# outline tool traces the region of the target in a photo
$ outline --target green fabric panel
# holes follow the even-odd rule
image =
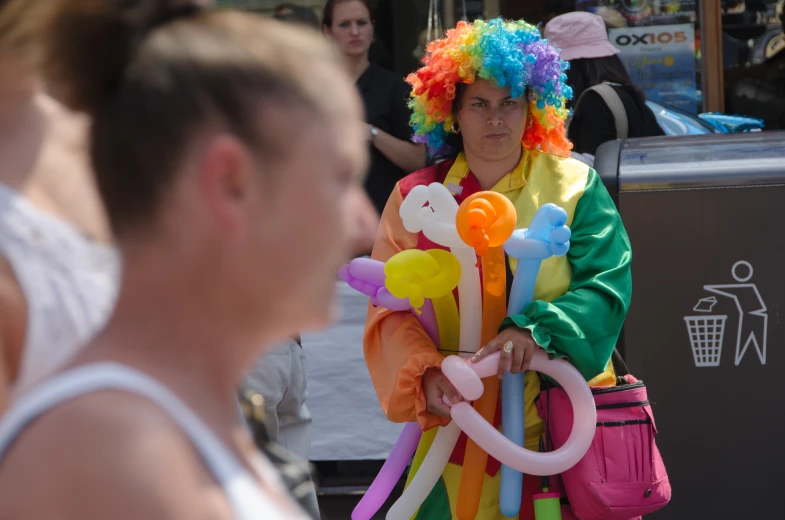
[[[443,478],[440,477],[437,483],[421,506],[417,514],[414,518],[416,520],[451,520],[452,518],[449,499]]]

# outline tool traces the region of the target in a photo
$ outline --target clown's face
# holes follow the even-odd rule
[[[509,88],[501,88],[484,79],[479,79],[465,87],[461,101],[461,107],[455,115],[462,137],[465,151],[469,155],[473,155],[485,161],[501,161],[520,152],[522,139],[528,117],[528,104],[525,98],[511,98]]]

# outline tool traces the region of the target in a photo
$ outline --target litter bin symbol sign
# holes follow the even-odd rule
[[[694,360],[696,367],[720,367],[722,349],[727,315],[710,314],[718,301],[714,294],[728,298],[735,303],[738,313],[738,322],[734,365],[738,366],[750,346],[754,347],[762,365],[766,365],[766,355],[768,324],[767,308],[761,297],[756,285],[748,282],[752,278],[753,270],[751,264],[745,261],[740,261],[733,265],[732,272],[736,284],[705,285],[704,289],[714,295],[701,298],[692,310],[698,314],[684,317],[688,332]]]
[[[686,322],[690,337],[691,346],[696,367],[716,367],[720,365],[722,347],[725,324],[727,315],[699,316],[688,316],[684,318]]]

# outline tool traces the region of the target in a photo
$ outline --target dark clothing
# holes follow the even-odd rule
[[[367,122],[385,132],[401,140],[410,141],[413,131],[409,124],[411,113],[407,105],[410,87],[396,74],[371,63],[368,68],[357,81],[357,87],[363,99]],[[365,184],[366,193],[381,214],[397,182],[409,173],[398,167],[371,144],[371,164]]]
[[[593,91],[587,91],[577,107],[569,126],[568,137],[574,144],[574,151],[578,153],[596,155],[597,147],[606,142],[616,140],[617,136],[613,114],[599,94]],[[611,85],[621,99],[626,111],[628,122],[628,138],[635,138],[665,135],[657,122],[655,115],[640,96],[634,94],[633,86]]]

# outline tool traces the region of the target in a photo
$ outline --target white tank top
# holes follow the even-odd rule
[[[28,202],[24,197],[0,183],[0,255],[8,261],[20,285],[27,303],[28,320],[18,377],[13,390],[16,395],[25,391],[58,369],[86,344],[105,323],[115,304],[120,272],[119,254],[111,246],[91,242],[68,223],[40,210]]]
[[[33,389],[17,400],[0,421],[0,462],[16,437],[36,418],[61,403],[92,392],[103,390],[124,390],[147,398],[166,412],[188,437],[217,483],[222,487],[233,512],[233,520],[304,520],[308,518],[302,511],[286,494],[285,489],[270,462],[260,452],[254,463],[260,479],[271,492],[265,493],[254,476],[249,473],[233,454],[183,402],[158,381],[141,372],[118,363],[105,362],[78,367],[55,376]]]

